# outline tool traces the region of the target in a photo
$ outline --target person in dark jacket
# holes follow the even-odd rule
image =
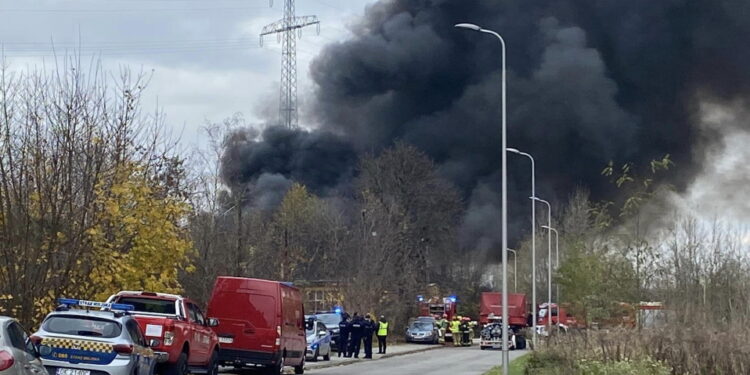
[[[371,318],[370,314],[366,314],[365,321],[363,325],[363,329],[364,337],[363,335],[365,359],[372,359],[372,347],[373,335],[376,329],[376,324]]]
[[[355,358],[359,358],[359,354],[361,346],[361,342],[364,335],[364,326],[365,322],[364,319],[355,312],[352,319],[351,323],[349,349],[349,356],[353,356]]]
[[[339,336],[337,344],[338,344],[338,357],[350,357],[351,355],[348,351],[350,331],[351,327],[351,321],[350,316],[346,313],[344,313],[341,320],[339,324]]]

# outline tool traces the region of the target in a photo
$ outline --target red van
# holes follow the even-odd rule
[[[218,336],[220,345],[219,356],[219,364],[226,366],[233,366],[238,369],[247,368],[264,368],[266,374],[282,374],[284,366],[293,366],[296,374],[303,374],[306,346],[304,309],[300,290],[288,284],[274,281],[234,277],[218,277],[208,304],[207,315],[218,319],[219,323],[213,330]]]

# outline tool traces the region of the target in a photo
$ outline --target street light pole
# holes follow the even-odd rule
[[[542,226],[543,228],[548,229],[555,233],[555,240],[556,256],[555,271],[557,272],[559,269],[559,234],[557,230],[553,228],[546,226]],[[559,315],[559,311],[562,301],[560,296],[559,281],[556,284],[556,297],[558,308],[558,317]]]
[[[462,28],[493,35],[500,41],[502,53],[502,84],[501,88],[502,94],[502,106],[501,147],[501,212],[502,242],[501,240],[502,258],[502,272],[503,276],[502,285],[502,311],[503,325],[508,325],[508,296],[507,273],[507,231],[507,153],[505,152],[507,144],[506,135],[506,48],[504,39],[495,31],[484,29],[474,24],[464,23],[454,25],[458,28]],[[509,369],[509,362],[508,329],[502,329],[502,355],[503,359],[502,364],[502,375],[508,375]]]
[[[510,248],[506,250],[514,254],[514,293],[517,293],[517,254],[516,250]]]
[[[547,333],[549,334],[551,333],[552,325],[552,260],[552,255],[551,240],[552,234],[551,229],[551,206],[549,202],[545,200],[541,199],[537,197],[531,197],[531,199],[538,201],[547,205],[548,211],[548,225],[543,227],[545,227],[548,229],[548,308],[547,312],[549,328],[550,332]]]
[[[532,340],[533,348],[536,348],[537,340],[537,333],[534,327],[537,321],[536,296],[536,255],[535,232],[536,225],[535,216],[535,206],[536,200],[531,198],[532,205],[531,207],[532,251],[532,328]],[[535,160],[531,154],[519,151],[518,149],[512,148],[507,148],[506,151],[527,157],[531,163],[531,196],[535,198]]]

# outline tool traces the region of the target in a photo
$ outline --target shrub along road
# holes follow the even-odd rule
[[[396,375],[419,374],[442,375],[481,375],[500,364],[502,352],[498,350],[480,350],[478,346],[458,348],[448,347],[409,355],[366,361],[350,365],[321,369],[311,369],[305,373],[320,375],[358,374],[363,375]],[[526,351],[513,351],[509,354],[512,360],[520,356]]]

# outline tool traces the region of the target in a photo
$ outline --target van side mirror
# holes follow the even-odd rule
[[[207,325],[209,327],[217,327],[219,324],[219,320],[216,318],[208,318]]]
[[[314,328],[315,324],[315,319],[311,317],[306,321],[305,328],[307,330],[311,330]]]

